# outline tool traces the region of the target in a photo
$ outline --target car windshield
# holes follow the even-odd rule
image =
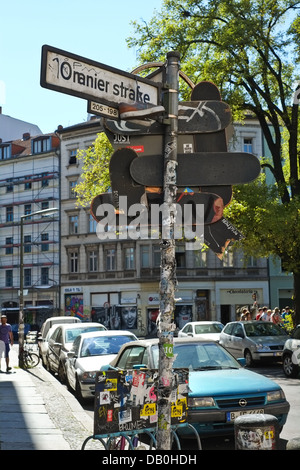
[[[216,343],[204,343],[190,342],[192,343],[180,344],[181,343],[174,344],[174,351],[175,359],[173,364],[173,368],[187,368],[191,370],[210,370],[234,368],[239,368],[240,366],[238,362],[224,349]],[[153,345],[153,356],[155,368],[158,368],[158,355],[159,357],[158,345]]]
[[[113,354],[117,354],[120,348],[124,343],[132,341],[135,337],[128,335],[119,335],[117,336],[106,336],[86,338],[83,341],[80,354],[80,357],[85,357],[103,355]]]
[[[249,323],[248,325],[245,321],[244,328],[247,336],[249,337],[270,336],[276,336],[285,335],[284,329],[283,331],[281,327],[280,327],[270,322],[265,322],[261,321],[257,323]]]
[[[198,334],[221,333],[220,332],[222,331],[223,327],[223,325],[217,323],[213,323],[211,324],[195,325],[195,333]]]
[[[95,331],[103,331],[106,329],[101,325],[99,323],[99,326],[92,326],[88,327],[78,326],[78,328],[66,329],[65,332],[65,343],[73,343],[74,341],[80,334]]]

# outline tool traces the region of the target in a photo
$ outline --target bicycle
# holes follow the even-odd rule
[[[38,354],[34,353],[31,351],[25,348],[24,348],[22,352],[23,356],[23,363],[25,368],[27,368],[27,369],[36,367],[39,363],[40,362],[40,358]]]

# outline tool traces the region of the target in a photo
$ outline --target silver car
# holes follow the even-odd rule
[[[71,350],[67,355],[66,367],[67,381],[69,388],[74,390],[77,397],[81,402],[84,399],[95,397],[95,380],[96,374],[103,365],[107,364],[114,359],[122,345],[128,342],[135,341],[138,339],[132,332],[121,330],[107,330],[107,331],[84,333],[78,336],[74,342]]]
[[[66,373],[65,364],[68,352],[72,347],[74,341],[81,333],[87,332],[106,331],[106,327],[100,323],[94,322],[83,322],[85,323],[69,324],[58,324],[53,330],[48,339],[48,346],[46,362],[47,362],[47,367],[52,373],[57,373],[60,380],[63,384],[66,378]]]
[[[287,333],[279,326],[267,321],[235,321],[227,324],[221,333],[220,338],[220,344],[228,350],[234,357],[245,357],[247,366],[253,366],[256,361],[265,360],[281,360],[285,342],[289,337]]]

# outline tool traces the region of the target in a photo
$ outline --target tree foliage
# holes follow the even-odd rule
[[[271,154],[271,160],[266,162],[261,154],[262,166],[270,170],[274,178],[274,186],[268,186],[263,176],[254,183],[235,188],[233,201],[226,211],[226,215],[246,236],[242,243],[245,252],[257,256],[265,256],[272,254],[279,256],[285,269],[294,273],[295,295],[298,314],[300,313],[300,224],[299,220],[300,202],[300,166],[298,142],[298,104],[291,105],[296,83],[299,81],[300,33],[299,1],[281,0],[163,0],[161,11],[156,11],[149,23],[133,21],[134,33],[128,40],[129,46],[135,47],[138,52],[140,62],[163,61],[170,50],[178,50],[181,54],[181,69],[196,83],[202,80],[212,80],[220,88],[222,99],[230,104],[235,119],[242,119],[245,110],[250,110],[258,119]]]
[[[86,206],[90,205],[92,198],[107,191],[110,187],[109,168],[109,163],[112,152],[112,147],[104,133],[99,133],[93,145],[86,150],[79,150],[77,154],[77,159],[82,161],[82,170],[81,181],[76,185],[75,190],[78,205]]]

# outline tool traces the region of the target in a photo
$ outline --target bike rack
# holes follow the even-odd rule
[[[125,433],[123,432],[107,434],[99,435],[93,435],[86,438],[82,445],[81,450],[85,450],[86,443],[91,440],[97,440],[101,442],[105,450],[110,450],[109,447],[111,442],[114,438],[123,437],[126,439],[129,445],[129,450],[135,450],[136,447],[134,442],[135,438],[141,434],[146,434],[150,438],[150,442],[149,446],[151,451],[153,444],[155,448],[157,444],[156,437],[156,431],[152,428],[147,428],[139,430],[129,431]],[[202,450],[201,441],[198,433],[192,425],[188,423],[185,423],[181,425],[171,426],[171,431],[178,450],[182,450],[181,449],[180,441],[176,431],[180,428],[189,428],[194,434],[197,442],[198,450]]]

